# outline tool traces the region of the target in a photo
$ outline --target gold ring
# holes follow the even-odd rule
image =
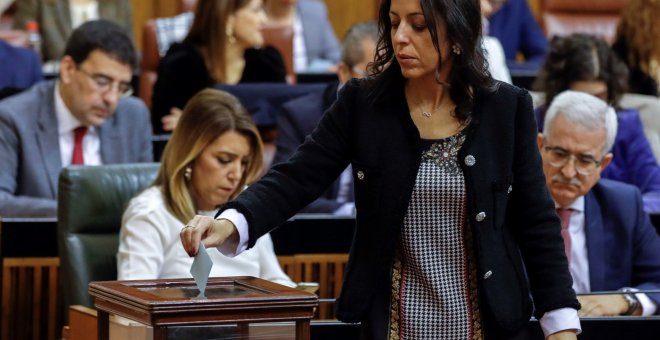
[[[188,228],[190,228],[193,226],[187,225],[185,226],[181,229],[181,233],[182,232]]]

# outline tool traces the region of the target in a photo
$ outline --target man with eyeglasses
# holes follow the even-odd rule
[[[555,97],[546,113],[543,132],[539,134],[537,140],[548,187],[555,202],[562,227],[561,231],[573,281],[573,288],[578,293],[622,290],[621,294],[577,296],[583,308],[578,312],[583,316],[620,315],[648,315],[657,314],[660,294],[633,293],[637,290],[660,289],[660,239],[643,208],[641,194],[637,188],[628,184],[600,178],[600,174],[612,159],[611,149],[616,136],[617,118],[614,109],[600,99],[582,92],[565,91]]]
[[[84,23],[72,33],[60,62],[60,76],[58,80],[41,82],[24,92],[0,101],[0,216],[56,216],[57,183],[60,170],[72,164],[93,165],[120,163],[153,162],[149,113],[143,102],[130,96],[132,71],[136,64],[136,55],[132,42],[122,28],[108,21],[100,20]]]
[[[378,27],[376,23],[369,21],[353,25],[346,34],[341,44],[341,61],[338,66],[338,73],[339,83],[331,83],[321,92],[317,92],[293,99],[283,104],[282,110],[277,118],[278,137],[276,142],[277,150],[273,161],[273,165],[286,161],[304,141],[306,136],[316,127],[325,111],[335,102],[340,87],[353,78],[362,78],[367,76],[367,65],[374,59],[376,44],[378,37]],[[354,215],[354,200],[352,179],[350,167],[341,174],[339,179],[319,198],[301,211],[305,213],[331,213],[337,215]]]

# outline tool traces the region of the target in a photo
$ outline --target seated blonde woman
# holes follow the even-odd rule
[[[229,94],[216,90],[206,89],[194,96],[186,106],[178,125],[164,151],[159,175],[153,185],[131,200],[123,215],[118,256],[118,280],[124,280],[192,277],[189,271],[193,261],[186,253],[180,243],[179,233],[184,224],[198,214],[214,216],[218,206],[235,197],[245,185],[255,179],[260,171],[262,160],[262,149],[261,140],[252,119],[236,98]],[[256,246],[233,258],[225,257],[215,247],[206,250],[213,261],[213,265],[210,276],[227,276],[250,275],[290,286],[296,286],[281,269],[274,253],[272,241],[268,234],[257,241]]]

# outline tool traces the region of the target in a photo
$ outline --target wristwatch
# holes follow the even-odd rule
[[[636,309],[640,307],[640,303],[638,299],[635,294],[635,290],[631,288],[627,287],[620,289],[623,293],[622,295],[627,302],[628,304],[628,308],[623,315],[632,315]]]

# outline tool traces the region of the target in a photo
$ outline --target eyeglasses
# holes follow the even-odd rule
[[[574,155],[560,147],[554,146],[547,146],[543,149],[548,153],[548,162],[552,167],[563,168],[571,159],[574,160],[574,165],[577,173],[586,176],[593,174],[602,163],[602,161],[597,160],[593,157],[588,155]]]
[[[106,93],[112,89],[115,82],[115,80],[110,77],[100,74],[92,74],[86,71],[81,67],[77,67],[78,70],[92,80],[95,88],[99,93]],[[122,97],[130,96],[133,92],[133,88],[129,83],[123,82],[118,82],[117,90],[119,95]]]

